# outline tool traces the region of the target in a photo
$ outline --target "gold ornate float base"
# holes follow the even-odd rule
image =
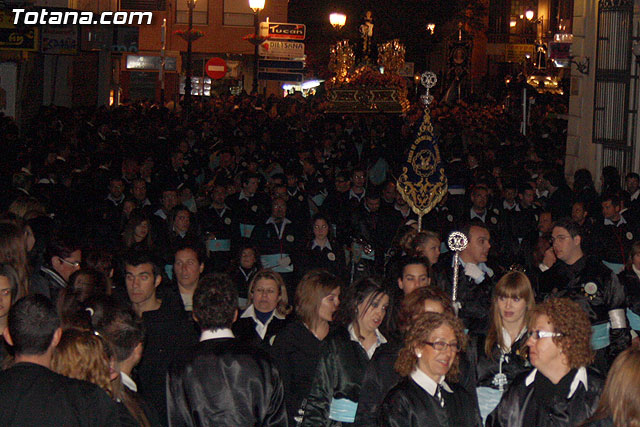
[[[381,113],[398,114],[403,113],[403,97],[396,88],[359,88],[355,89],[343,88],[339,88],[328,91],[329,108],[325,111],[328,113]]]

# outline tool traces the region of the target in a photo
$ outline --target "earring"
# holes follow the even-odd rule
[[[421,358],[422,354],[421,352],[416,352],[416,354],[417,358]]]

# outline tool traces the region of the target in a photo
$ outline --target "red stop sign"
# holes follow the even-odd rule
[[[209,60],[206,64],[206,71],[207,75],[213,79],[220,79],[224,78],[227,72],[228,68],[226,63],[223,59],[218,57],[214,57]]]

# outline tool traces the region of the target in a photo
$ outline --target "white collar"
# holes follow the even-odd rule
[[[631,265],[632,269],[638,277],[639,279],[640,277],[640,270],[638,270],[633,264]]]
[[[438,383],[437,383],[425,373],[416,367],[416,368],[410,375],[413,380],[423,389],[432,396],[435,396],[437,386],[439,385],[446,391],[450,393],[454,393],[445,381],[445,377],[443,376]]]
[[[121,380],[122,384],[126,387],[133,392],[138,392],[137,385],[130,376],[123,372],[120,372]]]
[[[614,223],[612,220],[608,219],[604,219],[604,225],[614,225],[617,227],[623,224],[625,224],[627,223],[623,216],[620,216],[620,218],[617,223]]]
[[[253,304],[251,304],[242,314],[240,317],[243,318],[247,318],[249,317],[253,319],[257,322],[259,322],[255,313],[255,309]],[[285,317],[277,311],[277,307],[273,312],[272,318],[273,317],[283,320],[285,319]]]
[[[227,328],[221,328],[213,330],[209,329],[202,331],[200,338],[200,342],[207,340],[213,339],[230,338],[235,338],[235,337],[231,329]]]
[[[577,371],[571,383],[569,393],[567,397],[569,399],[571,398],[577,389],[580,383],[582,383],[586,391],[588,388],[587,372],[585,367],[580,367]],[[525,380],[525,386],[530,386],[534,380],[538,370],[534,369],[527,377]]]
[[[479,219],[483,222],[484,222],[487,214],[487,210],[485,207],[484,213],[481,215],[476,212],[472,207],[470,211],[471,212],[470,217],[470,219],[478,218]]]
[[[319,247],[322,249],[328,248],[326,249],[332,250],[332,248],[328,239],[326,241],[324,245],[325,246],[320,246],[314,238],[311,248],[313,250],[314,248]]]
[[[359,194],[359,195],[354,192],[353,193],[353,189],[350,189],[349,194],[349,199],[354,198],[356,198],[359,202],[364,198],[366,193],[366,189],[363,189],[363,192]]]
[[[274,217],[272,216],[271,216],[266,220],[266,224],[272,224],[277,225]],[[292,221],[285,217],[282,221],[282,224],[288,224],[292,223]]]
[[[514,210],[519,212],[520,210],[520,208],[517,202],[515,201],[514,200],[513,205],[509,205],[506,200],[503,200],[503,208],[507,210]]]
[[[637,199],[640,195],[640,188],[639,188],[630,196],[630,200],[633,201]]]
[[[507,351],[510,351],[513,343],[511,340],[511,337],[506,328],[503,327],[502,330],[503,337],[503,341],[506,347]],[[525,326],[524,326],[519,333],[514,341],[515,342],[523,336],[527,331],[527,327]]]
[[[243,200],[251,201],[252,195],[251,197],[246,195],[245,194],[243,191],[240,191],[239,198],[239,200]]]
[[[354,327],[352,322],[348,327],[349,332],[351,340],[356,342],[364,349],[367,355],[370,360],[375,352],[375,350],[383,344],[387,343],[387,339],[382,335],[378,329],[375,330],[375,332],[377,339],[376,343],[373,344],[369,350],[365,349],[357,336],[356,336]]]

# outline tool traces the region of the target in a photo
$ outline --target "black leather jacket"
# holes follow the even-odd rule
[[[587,389],[581,381],[570,398],[556,398],[550,407],[539,404],[536,400],[534,395],[535,381],[527,385],[526,380],[531,373],[527,372],[518,375],[503,396],[497,407],[488,417],[486,423],[486,427],[519,427],[525,425],[525,419],[530,405],[535,405],[536,420],[526,419],[527,425],[535,425],[539,427],[551,427],[574,426],[589,418],[596,410],[604,384],[604,378],[595,371],[585,367],[587,375]],[[536,375],[543,375],[537,371]]]
[[[380,409],[378,426],[399,427],[416,427],[420,426],[441,427],[476,427],[482,425],[477,405],[477,401],[473,395],[457,384],[449,384],[453,393],[442,390],[442,395],[445,402],[444,408],[440,406],[436,399],[419,386],[412,378],[406,378],[389,392]]]

